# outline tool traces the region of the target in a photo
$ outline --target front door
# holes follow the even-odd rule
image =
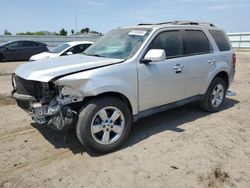
[[[14,42],[13,42],[9,44],[6,46],[7,48],[5,52],[4,51],[4,56],[6,61],[10,61],[19,59],[20,54],[21,56],[20,47],[20,42],[18,41]]]
[[[154,49],[164,49],[166,53],[166,60],[159,62],[151,62],[146,64],[138,63],[138,67],[139,103],[139,111],[141,111],[156,107],[173,102],[180,100],[184,98],[185,89],[186,85],[187,65],[185,61],[183,61],[184,51],[184,44],[182,34],[182,32],[178,30],[172,31],[165,31],[158,34],[153,40],[149,46],[147,50]]]

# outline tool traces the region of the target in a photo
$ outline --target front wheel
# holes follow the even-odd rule
[[[76,130],[77,136],[79,140],[89,151],[97,153],[108,153],[113,151],[119,148],[127,139],[131,130],[132,124],[132,120],[131,113],[127,105],[122,101],[116,98],[112,97],[105,97],[103,98],[98,98],[90,100],[80,111],[78,121],[76,126]]]
[[[203,100],[201,101],[200,102],[200,106],[205,110],[209,112],[216,112],[220,110],[224,102],[226,93],[226,85],[225,80],[219,77],[216,77],[211,83]]]

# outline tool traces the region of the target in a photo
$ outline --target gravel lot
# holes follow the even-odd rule
[[[77,140],[74,131],[70,131],[67,135],[56,132],[46,127],[39,127],[33,124],[25,112],[18,108],[9,96],[11,90],[10,75],[14,68],[22,62],[0,64],[0,170],[0,187],[110,187],[179,187],[240,187],[250,188],[250,182],[250,56],[250,52],[237,52],[237,72],[231,89],[238,94],[233,97],[228,97],[222,112],[210,114],[203,111],[195,104],[191,104],[146,118],[141,120],[134,125],[134,129],[129,140],[121,150],[104,156],[92,156],[86,152]]]

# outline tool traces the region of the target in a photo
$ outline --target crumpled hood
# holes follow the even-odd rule
[[[31,62],[32,61],[44,59],[56,57],[59,57],[60,55],[60,53],[53,53],[47,52],[44,52],[37,54],[30,57]]]
[[[28,62],[21,65],[15,70],[15,74],[27,80],[32,80],[36,81],[47,82],[53,79],[54,78],[79,71],[83,71],[88,69],[97,68],[102,66],[114,64],[123,61],[122,59],[103,58],[101,57],[88,56],[80,54],[76,54],[78,55],[65,56],[61,57],[42,60]]]

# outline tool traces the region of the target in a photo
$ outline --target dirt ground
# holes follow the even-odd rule
[[[77,140],[74,131],[65,134],[56,132],[46,127],[40,127],[33,124],[27,114],[16,106],[13,100],[8,96],[11,90],[10,75],[14,68],[21,62],[0,64],[0,170],[0,187],[123,187],[160,187],[164,188],[169,187],[231,187],[250,188],[250,52],[237,52],[237,72],[231,90],[238,94],[233,97],[227,97],[223,110],[218,113],[210,114],[203,111],[195,104],[191,104],[161,113],[141,120],[134,125],[133,131],[128,141],[121,150],[107,155],[99,156],[92,156],[86,152]]]

